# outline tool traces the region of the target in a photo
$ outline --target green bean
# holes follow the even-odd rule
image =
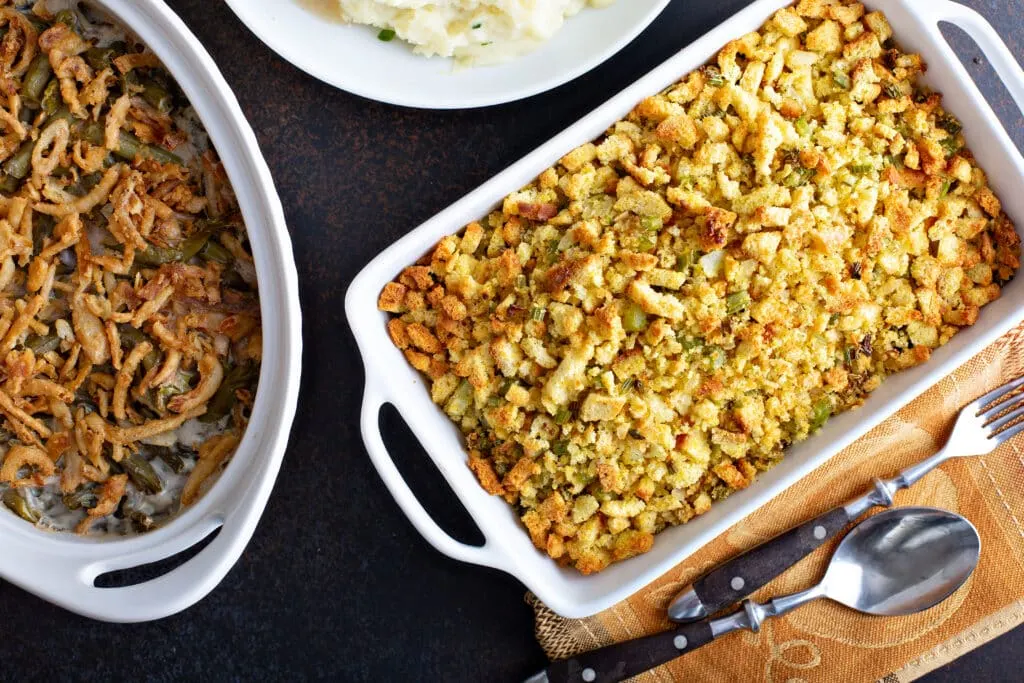
[[[7,176],[21,180],[27,177],[31,168],[31,159],[35,144],[35,140],[27,140],[21,145],[16,153],[4,163],[3,169]]]
[[[57,113],[63,103],[59,82],[53,79],[46,87],[43,93],[41,101],[41,108],[48,116],[52,116]]]
[[[87,486],[83,486],[75,491],[64,495],[62,498],[64,504],[69,510],[88,509],[94,508],[98,503],[98,498],[92,487]]]
[[[169,447],[148,446],[148,450],[161,460],[176,474],[182,474],[185,470],[187,466],[183,458],[173,449]]]
[[[16,192],[21,184],[21,180],[12,176],[4,175],[3,179],[0,183],[0,191],[5,193],[12,194]]]
[[[149,337],[143,332],[127,323],[120,323],[117,325],[120,341],[130,350],[142,342],[149,341]]]
[[[203,247],[198,254],[207,261],[213,261],[224,264],[230,263],[234,258],[232,254],[220,244],[214,240],[210,239]]]
[[[187,262],[197,255],[209,240],[211,236],[206,232],[197,232],[185,239],[176,247],[165,248],[150,244],[146,249],[135,254],[135,262],[141,265],[154,267],[173,262]]]
[[[32,334],[25,340],[25,347],[31,349],[37,356],[45,354],[55,350],[60,346],[60,338],[56,335],[47,335],[43,336],[36,334]]]
[[[53,72],[48,55],[40,54],[33,59],[23,79],[21,95],[26,102],[38,103],[51,79]]]
[[[152,79],[142,79],[141,83],[144,89],[142,93],[143,99],[149,104],[162,113],[169,113],[173,107],[173,96],[167,89]]]
[[[138,532],[145,532],[153,529],[155,525],[153,518],[140,510],[132,508],[131,509],[125,508],[124,515],[126,519],[130,520],[134,528]]]
[[[40,518],[38,511],[33,508],[26,499],[13,489],[9,489],[2,495],[2,502],[13,512],[26,521],[34,524],[38,522]]]
[[[131,481],[141,491],[148,494],[160,493],[163,489],[163,484],[154,468],[144,457],[137,453],[129,453],[122,459],[120,463]]]
[[[114,59],[118,53],[112,47],[92,47],[85,52],[85,60],[95,71],[101,71],[106,68],[112,68]]]
[[[54,17],[55,22],[64,24],[73,30],[77,31],[78,25],[78,18],[76,13],[72,10],[68,9],[64,9],[56,13]]]
[[[235,392],[250,385],[255,378],[253,368],[248,365],[237,365],[226,372],[221,384],[217,391],[207,404],[207,411],[199,419],[203,422],[215,422],[229,414],[236,400]]]
[[[623,329],[627,332],[639,332],[647,327],[647,316],[641,307],[633,301],[626,304],[622,317],[622,323]]]
[[[727,314],[732,315],[744,310],[749,307],[751,303],[751,299],[747,291],[741,291],[727,295],[726,300],[726,310]]]
[[[26,140],[19,148],[17,152],[3,164],[3,170],[6,175],[21,180],[28,176],[31,169],[31,163],[32,155],[36,142],[35,140]],[[67,109],[61,109],[49,119],[55,121],[72,116]],[[47,127],[51,124],[48,122]]]
[[[229,269],[222,273],[221,280],[222,287],[225,287],[238,290],[248,290],[249,286],[242,276],[234,269]]]
[[[51,236],[56,224],[55,220],[49,216],[38,214],[34,217],[33,234],[33,253],[37,255],[41,252],[47,239]]]
[[[118,148],[114,151],[115,155],[127,161],[132,161],[139,157],[152,159],[162,163],[172,163],[183,166],[183,160],[177,155],[157,145],[145,144],[134,135],[126,131],[120,130]],[[98,122],[93,122],[86,126],[83,132],[83,137],[92,144],[103,145],[105,141],[105,133],[104,126]]]
[[[142,364],[145,371],[148,372],[160,362],[161,354],[155,349],[150,350],[142,360]]]

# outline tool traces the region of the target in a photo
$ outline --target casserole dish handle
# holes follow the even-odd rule
[[[943,0],[936,2],[923,2],[914,4],[914,11],[935,22],[949,22],[965,31],[978,45],[1020,109],[1024,112],[1024,72],[1005,43],[992,26],[983,16],[973,9],[949,0]]]
[[[418,500],[397,468],[384,443],[379,424],[380,410],[388,401],[374,385],[371,375],[368,371],[361,416],[361,430],[368,454],[382,479],[399,506],[419,533],[438,551],[457,560],[507,571],[508,562],[492,541],[487,538],[483,546],[474,546],[457,541],[438,525]]]
[[[160,619],[188,608],[212,591],[231,567],[237,546],[246,544],[252,532],[245,522],[246,512],[240,511],[234,518],[226,520],[217,514],[204,517],[177,535],[157,545],[141,551],[111,558],[98,558],[92,553],[76,558],[61,557],[33,551],[31,545],[14,552],[27,561],[33,566],[32,576],[18,584],[67,609],[98,620],[117,623],[133,623]],[[219,528],[220,532],[216,538],[194,556],[161,576],[129,586],[113,587],[96,587],[95,579],[104,573],[140,567],[166,559],[189,549],[206,538]]]

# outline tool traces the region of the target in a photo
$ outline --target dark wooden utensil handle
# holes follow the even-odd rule
[[[720,565],[694,583],[693,587],[709,615],[737,603],[775,578],[841,531],[851,520],[845,508],[838,507],[781,534]]]
[[[549,683],[615,683],[665,663],[710,642],[713,638],[710,625],[707,621],[699,621],[657,634],[620,643],[582,654],[576,657],[552,663],[546,671]]]

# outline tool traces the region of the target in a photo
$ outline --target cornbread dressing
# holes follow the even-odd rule
[[[963,141],[958,120],[941,108],[941,98],[915,82],[926,67],[919,56],[899,50],[885,17],[853,1],[805,0],[779,11],[758,31],[729,42],[708,65],[640,104],[599,139],[573,150],[483,220],[441,240],[433,252],[403,271],[380,295],[379,308],[392,314],[387,331],[413,367],[429,377],[431,395],[465,434],[470,467],[486,490],[514,505],[537,548],[586,574],[650,549],[659,530],[689,521],[781,460],[785,448],[819,429],[831,415],[860,405],[888,374],[923,363],[961,328],[971,325],[1019,267],[1020,239]]]

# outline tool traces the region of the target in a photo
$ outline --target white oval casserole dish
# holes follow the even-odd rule
[[[280,467],[296,407],[300,371],[301,329],[296,270],[281,204],[254,135],[230,89],[207,52],[180,19],[161,0],[89,0],[108,12],[157,54],[194,106],[224,164],[246,223],[257,271],[262,321],[263,357],[257,394],[249,426],[233,459],[208,493],[165,526],[147,534],[128,537],[81,537],[38,530],[4,510],[0,512],[0,577],[68,610],[88,617],[113,622],[137,622],[163,618],[187,608],[209,594],[235,563],[254,532]],[[218,536],[190,560],[158,578],[127,587],[97,588],[93,581],[102,573],[146,565],[168,558],[195,545],[219,528]]]
[[[484,491],[465,463],[467,458],[458,429],[432,401],[423,380],[391,342],[384,328],[388,315],[377,310],[377,298],[385,283],[430,250],[440,238],[487,214],[510,193],[520,189],[576,146],[594,139],[646,97],[666,87],[713,57],[726,43],[760,27],[773,13],[793,0],[758,0],[708,33],[546,143],[385,250],[356,277],[346,296],[346,313],[364,360],[367,380],[362,411],[362,433],[369,455],[389,490],[418,531],[439,551],[459,560],[500,569],[514,575],[555,612],[570,619],[592,615],[624,599],[664,573],[819,466],[1024,319],[1024,275],[1019,274],[1003,289],[1003,297],[987,305],[975,325],[959,333],[926,363],[888,378],[860,409],[835,416],[815,436],[789,449],[784,460],[746,489],[716,503],[710,511],[684,525],[661,531],[652,550],[587,577],[558,564],[536,549],[511,506]],[[902,48],[922,55],[930,68],[921,82],[944,94],[944,106],[961,121],[968,145],[1020,232],[1024,226],[1024,160],[939,30],[940,21],[952,23],[966,31],[978,44],[1020,108],[1024,109],[1024,72],[991,26],[975,11],[947,0],[863,0],[868,9],[884,11]],[[485,536],[486,543],[479,547],[462,544],[443,531],[420,504],[387,452],[379,426],[379,410],[387,402],[399,411]],[[890,474],[890,466],[880,461],[879,474]]]

